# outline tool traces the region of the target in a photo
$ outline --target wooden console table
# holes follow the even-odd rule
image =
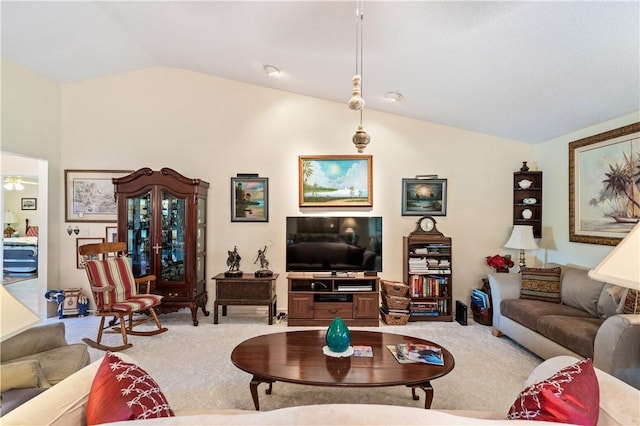
[[[276,312],[276,281],[279,275],[275,274],[269,277],[256,277],[252,274],[244,274],[238,277],[227,277],[223,272],[212,278],[216,283],[216,296],[214,304],[214,324],[218,324],[218,307],[222,305],[222,316],[227,316],[227,305],[243,305],[268,306],[268,321],[269,325],[273,325],[273,318]]]

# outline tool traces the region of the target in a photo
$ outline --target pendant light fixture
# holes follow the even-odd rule
[[[349,108],[360,112],[360,122],[354,135],[352,140],[359,153],[362,153],[364,149],[370,142],[370,136],[365,130],[363,124],[363,111],[365,102],[362,96],[363,90],[363,84],[362,80],[363,72],[363,21],[364,17],[363,10],[363,0],[356,0],[356,51],[355,74],[352,80],[353,84],[352,96],[348,103]]]

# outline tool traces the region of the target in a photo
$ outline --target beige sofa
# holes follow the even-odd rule
[[[592,358],[596,367],[640,389],[640,315],[624,315],[616,313],[616,304],[609,291],[610,285],[589,278],[586,269],[552,264],[547,267],[561,266],[561,304],[520,298],[521,275],[509,273],[489,274],[493,305],[493,326],[495,335],[503,334],[545,359],[560,355],[566,355],[582,358]]]
[[[90,357],[86,344],[68,344],[65,338],[65,326],[62,321],[31,328],[2,342],[0,346],[1,360],[0,370],[2,382],[2,401],[1,410],[3,415],[17,406],[42,392],[47,388],[60,382],[64,379],[86,366],[90,364]]]
[[[415,425],[435,424],[440,425],[466,425],[470,424],[487,425],[503,424],[507,425],[532,424],[528,421],[506,420],[506,413],[459,411],[425,410],[421,408],[357,404],[331,404],[293,407],[264,412],[233,410],[207,410],[205,406],[201,410],[188,412],[175,410],[176,417],[147,420],[128,421],[117,423],[126,426],[137,424],[182,425],[327,425],[373,425],[392,424]],[[2,418],[2,425],[84,425],[87,399],[93,378],[100,364],[100,360],[91,364],[40,395],[24,404]],[[605,373],[596,369],[600,394],[600,410],[598,425],[625,425],[640,424],[640,391]],[[541,363],[531,374],[525,385],[533,384],[576,362],[576,357],[557,357]],[[136,362],[124,354],[118,354],[127,361]],[[557,423],[543,423],[539,424],[557,425]]]

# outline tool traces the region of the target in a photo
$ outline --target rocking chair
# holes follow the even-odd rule
[[[126,243],[122,242],[112,242],[110,243],[88,244],[79,247],[79,254],[83,256],[85,268],[97,308],[96,315],[101,317],[97,340],[83,339],[90,347],[102,350],[119,351],[127,349],[134,345],[128,342],[127,335],[151,336],[167,331],[161,324],[154,308],[160,305],[163,296],[159,295],[149,294],[151,281],[155,281],[156,277],[151,275],[134,279],[130,261],[125,255]],[[119,346],[109,346],[101,344],[103,332],[108,329],[107,333],[121,333],[123,344]],[[133,328],[150,320],[154,320],[157,327],[149,331],[138,331]],[[142,318],[133,319],[134,314],[150,314]],[[105,324],[106,317],[114,317],[109,323]],[[119,321],[119,327],[116,326]]]

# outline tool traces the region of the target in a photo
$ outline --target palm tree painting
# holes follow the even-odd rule
[[[347,156],[299,156],[299,196],[300,206],[309,207],[351,207],[372,206],[372,156],[345,155]]]
[[[595,235],[603,235],[626,234],[640,219],[640,134],[636,133],[584,146],[577,149],[575,158],[576,196],[575,204],[576,212],[575,220],[576,229]]]

